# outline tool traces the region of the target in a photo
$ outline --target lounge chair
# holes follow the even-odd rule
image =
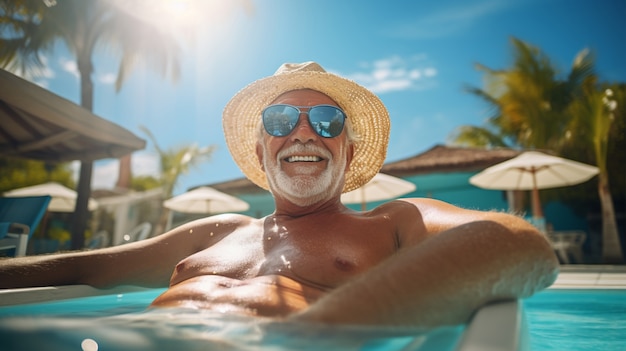
[[[143,240],[149,237],[152,227],[151,223],[147,222],[143,222],[137,226],[128,233],[123,236],[123,243],[127,243],[137,241]]]
[[[87,244],[86,247],[90,249],[94,249],[107,247],[109,246],[110,238],[109,234],[106,230],[102,230],[94,234]]]
[[[570,257],[574,259],[574,263],[583,263],[583,259],[582,246],[586,239],[586,233],[583,231],[557,231],[548,233],[552,246],[562,264],[572,264]]]
[[[51,196],[33,196],[29,197],[4,197],[0,198],[0,250],[15,249],[15,256],[25,256],[28,242],[47,210],[48,205],[51,200]]]

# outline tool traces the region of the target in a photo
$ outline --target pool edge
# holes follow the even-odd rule
[[[136,286],[125,285],[109,289],[99,289],[86,285],[69,285],[65,286],[53,286],[10,289],[0,289],[0,307],[47,302],[77,298],[134,292],[152,290],[151,288],[147,288]]]

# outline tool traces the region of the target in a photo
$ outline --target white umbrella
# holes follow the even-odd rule
[[[58,183],[54,182],[49,182],[43,184],[15,189],[4,193],[4,196],[10,197],[25,196],[33,196],[50,195],[52,198],[47,211],[54,212],[74,212],[75,208],[75,204],[77,196],[77,192]],[[96,201],[90,198],[88,204],[88,209],[92,211],[96,209],[98,205]]]
[[[543,213],[541,207],[538,190],[543,189],[575,185],[587,181],[600,172],[598,168],[590,165],[534,151],[527,151],[516,157],[488,168],[470,178],[470,183],[482,188],[504,190],[532,190],[532,196],[533,218],[543,218]]]
[[[366,210],[366,203],[368,202],[384,200],[395,198],[413,191],[416,189],[415,184],[399,178],[380,173],[378,173],[366,184],[359,188],[341,195],[341,202],[348,204],[361,203],[362,210]]]
[[[249,209],[249,204],[242,200],[209,187],[200,187],[175,197],[169,199],[164,202],[164,206],[169,209],[178,212],[199,214],[203,213],[208,214],[213,213],[236,212],[245,211]]]

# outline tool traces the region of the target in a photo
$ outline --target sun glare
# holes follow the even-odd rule
[[[235,1],[207,0],[138,0],[134,1],[122,0],[113,0],[112,2],[120,9],[126,11],[141,20],[151,22],[160,26],[164,27],[168,30],[181,30],[185,31],[192,30],[196,31],[201,30],[208,25],[219,23],[227,19],[232,13],[234,8],[239,6],[241,11],[242,3]]]

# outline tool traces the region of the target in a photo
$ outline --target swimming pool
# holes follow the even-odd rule
[[[604,290],[592,289],[554,289],[545,291],[523,301],[524,311],[529,327],[530,349],[534,351],[585,351],[589,350],[616,351],[626,350],[626,289],[608,289]]]
[[[105,291],[79,286],[73,287],[33,289],[11,297],[21,303],[34,301],[30,297],[50,299],[99,294],[103,295],[40,303],[30,303],[0,307],[0,349],[7,350],[43,349],[48,350],[168,350],[172,349],[267,350],[363,350],[368,351],[451,350],[484,350],[496,344],[499,350],[517,350],[528,349],[534,351],[571,350],[623,350],[626,343],[626,289],[596,290],[576,289],[548,290],[520,302],[510,302],[484,307],[468,326],[443,327],[428,331],[393,330],[382,328],[344,327],[326,327],[278,323],[261,323],[248,317],[238,317],[184,310],[160,310],[145,312],[145,308],[163,289],[132,289],[122,288],[118,291]],[[6,305],[8,295],[0,296]]]
[[[377,351],[416,350],[455,350],[465,326],[444,327],[425,332],[379,328],[349,327],[329,327],[298,324],[260,322],[256,318],[226,315],[213,312],[175,309],[157,309],[146,312],[146,306],[165,289],[144,290],[140,289],[135,291],[110,293],[103,295],[40,303],[6,306],[0,308],[0,350],[82,350],[86,351],[107,350],[285,350],[354,350]],[[88,287],[70,287],[42,289],[30,293],[37,297],[42,294],[61,295],[99,292]],[[28,295],[19,298],[29,300]]]

